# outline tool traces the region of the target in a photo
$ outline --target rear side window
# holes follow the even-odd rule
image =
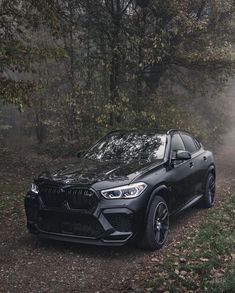
[[[185,150],[185,147],[183,142],[179,134],[174,134],[172,138],[172,142],[171,149],[173,151],[181,150]]]
[[[185,146],[185,150],[191,153],[195,152],[197,149],[196,145],[195,144],[194,139],[190,136],[185,134],[181,134],[181,136]]]
[[[201,148],[201,144],[195,139],[194,140],[197,150]]]

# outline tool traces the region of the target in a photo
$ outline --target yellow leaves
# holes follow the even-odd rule
[[[206,258],[201,257],[200,260],[202,262],[208,262],[209,260],[210,259]]]
[[[232,262],[233,260],[235,263],[235,253],[231,253]]]
[[[180,275],[184,276],[187,275],[187,271],[182,270],[181,272],[180,270]]]
[[[178,269],[175,269],[174,271],[176,275],[180,275],[178,274],[180,273]]]
[[[156,117],[155,114],[151,114],[150,118],[152,119],[150,120],[156,121]]]
[[[183,279],[185,279],[186,274],[187,276],[187,271],[183,270],[175,269],[174,272],[176,275]]]
[[[233,7],[234,4],[232,0],[213,0],[212,3],[212,13],[217,14],[219,14],[232,11]]]
[[[186,263],[186,258],[181,257],[180,260],[181,263]]]
[[[159,258],[155,257],[150,260],[153,262],[159,262]]]
[[[96,120],[98,124],[102,124],[103,123],[105,119],[104,116],[99,116]]]
[[[208,40],[206,41],[204,40],[201,47],[197,46],[196,46],[189,51],[184,48],[181,47],[177,54],[183,58],[189,63],[193,63],[199,65],[203,63],[209,63],[214,64],[215,62],[219,63],[228,62],[226,63],[233,62],[234,58],[234,50],[231,43],[229,41],[225,41],[224,43],[217,44],[219,43],[215,40]]]
[[[21,112],[23,111],[23,105],[31,105],[32,96],[34,91],[37,86],[37,84],[32,82],[27,82],[22,80],[16,81],[12,80],[8,80],[3,78],[1,80],[0,95],[3,99],[9,103],[13,103],[14,104],[18,107]]]
[[[128,96],[123,95],[122,98],[121,98],[124,103],[128,103],[129,101],[129,100]]]

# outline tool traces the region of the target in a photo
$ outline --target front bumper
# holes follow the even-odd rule
[[[49,208],[44,206],[39,196],[38,196],[30,192],[25,196],[25,207],[27,219],[27,227],[31,233],[37,235],[41,238],[45,238],[70,242],[89,244],[113,246],[118,246],[123,245],[135,236],[142,229],[144,214],[144,206],[143,201],[139,198],[128,200],[104,200],[100,199],[95,209],[89,210],[70,209],[67,205],[66,207]]]

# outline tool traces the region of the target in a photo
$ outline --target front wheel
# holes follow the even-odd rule
[[[146,226],[141,244],[142,247],[149,250],[154,250],[159,249],[163,246],[166,241],[169,230],[169,213],[167,205],[165,201],[162,197],[158,196],[156,196],[153,200],[153,201],[148,214]]]
[[[214,203],[215,199],[215,176],[211,173],[210,173],[207,178],[205,189],[205,191],[201,202],[203,207],[208,208],[212,207]]]

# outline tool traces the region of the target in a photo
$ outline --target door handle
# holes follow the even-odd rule
[[[203,156],[203,160],[206,161],[207,159],[207,157],[205,156]]]
[[[189,165],[191,169],[193,166],[193,162],[190,162]]]

